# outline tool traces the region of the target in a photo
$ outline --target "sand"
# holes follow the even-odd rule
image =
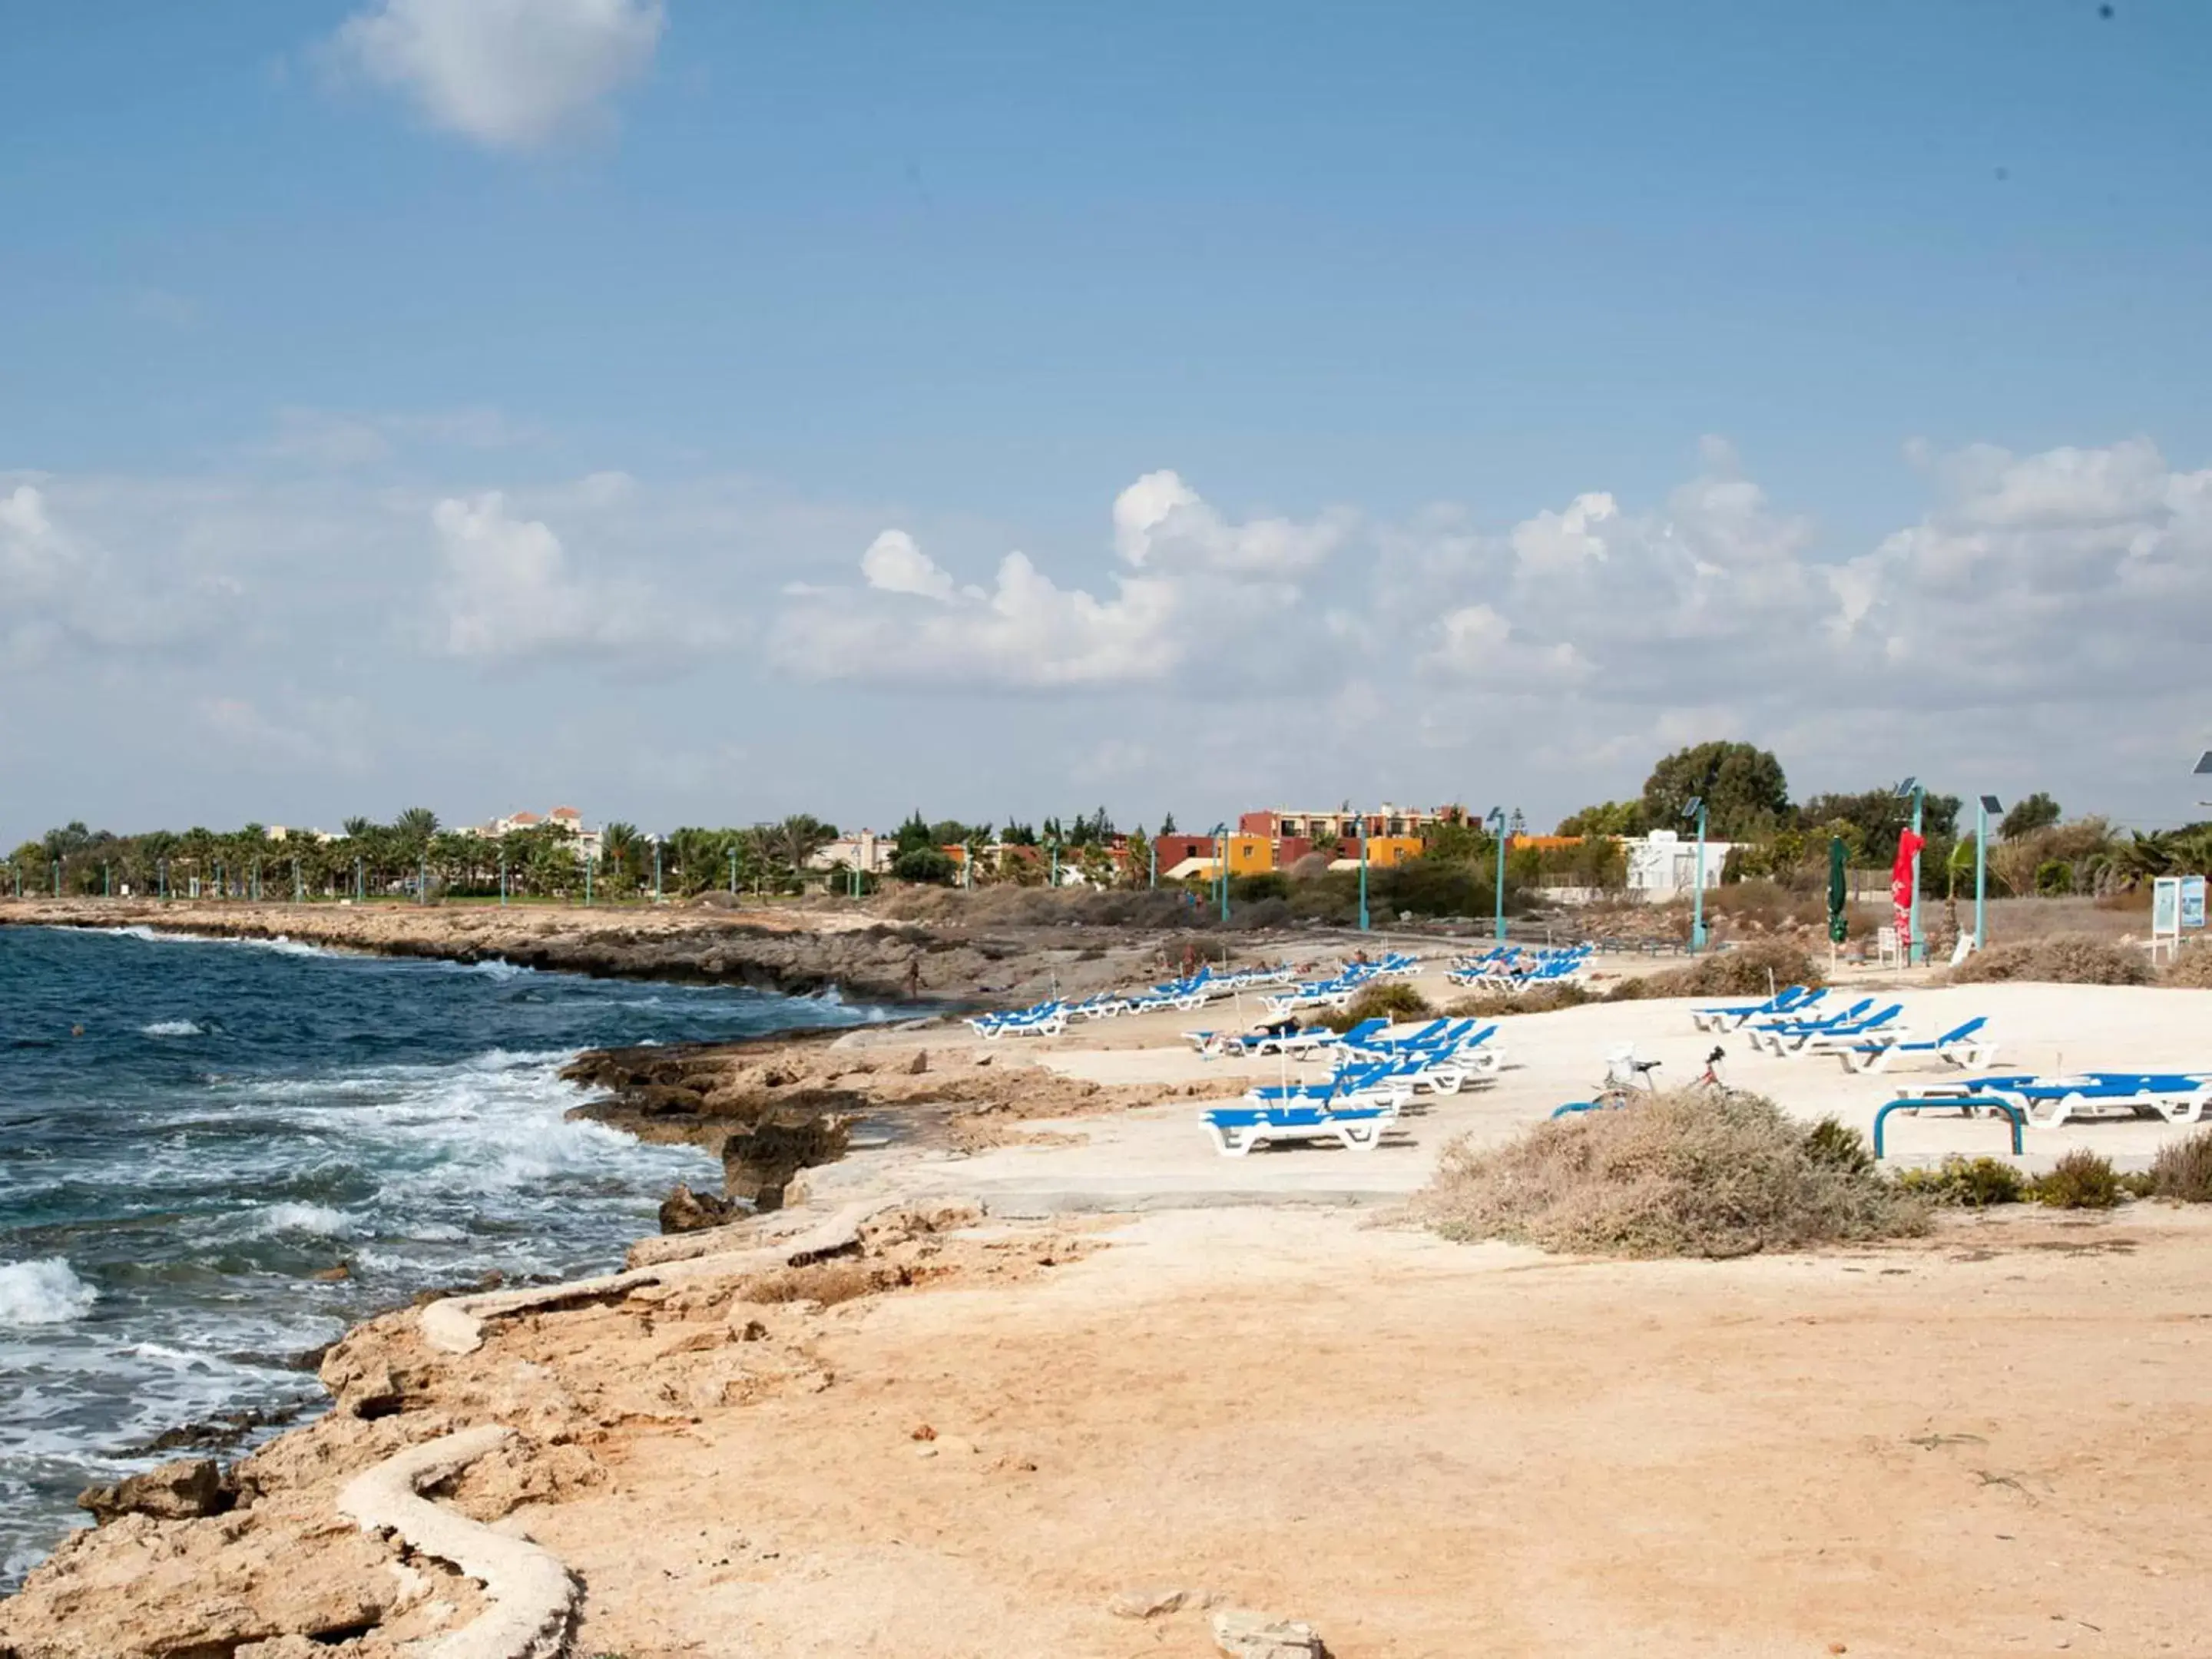
[[[2203,1650],[2199,1563],[2212,1539],[2200,1493],[2212,1432],[2212,1213],[2150,1201],[2086,1218],[2015,1208],[1885,1248],[1715,1262],[1597,1262],[1443,1243],[1395,1218],[1455,1135],[1501,1139],[1596,1082],[1607,1048],[1632,1041],[1671,1079],[1693,1076],[1709,1047],[1680,1003],[1635,1002],[1509,1018],[1503,1077],[1409,1117],[1399,1141],[1369,1155],[1315,1148],[1216,1157],[1189,1098],[1022,1124],[1049,1136],[968,1153],[897,1144],[802,1175],[793,1218],[897,1201],[933,1220],[890,1224],[860,1258],[760,1279],[684,1262],[697,1276],[490,1324],[474,1353],[434,1352],[406,1312],[356,1333],[327,1373],[355,1399],[366,1375],[390,1382],[400,1408],[364,1421],[341,1409],[256,1457],[259,1502],[230,1517],[113,1527],[67,1551],[0,1613],[0,1656],[116,1659],[160,1651],[141,1632],[186,1626],[210,1583],[279,1629],[304,1573],[325,1604],[374,1590],[342,1528],[315,1531],[343,1481],[398,1448],[486,1421],[517,1429],[515,1449],[457,1483],[453,1506],[544,1543],[581,1577],[579,1656],[1207,1654],[1210,1601],[1312,1620],[1340,1656],[2186,1653]],[[2008,1067],[2207,1066],[2212,992],[2014,985],[1932,989],[1900,990],[1917,1030],[1989,1013]],[[943,1031],[856,1033],[850,1050],[887,1066],[908,1048],[1021,1056],[1074,1079],[1163,1092],[1237,1073],[1174,1041],[1218,1010],[1119,1022],[1017,1048]],[[1774,1060],[1726,1037],[1729,1076],[1808,1121],[1830,1112],[1860,1125],[1913,1073],[1851,1077],[1833,1060]],[[385,1583],[385,1630],[301,1650],[377,1658],[472,1611],[465,1593],[397,1602]],[[2027,1164],[2085,1145],[2138,1166],[2185,1129],[2131,1121],[2029,1131]],[[1945,1115],[1896,1123],[1901,1159],[2002,1150],[1997,1127]],[[1181,1609],[1134,1620],[1109,1610],[1119,1591],[1183,1590]],[[94,1583],[151,1549],[137,1601]]]

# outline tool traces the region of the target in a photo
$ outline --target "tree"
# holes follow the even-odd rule
[[[1784,772],[1775,755],[1742,742],[1711,742],[1680,750],[1659,762],[1644,784],[1641,803],[1645,821],[1655,828],[1682,827],[1684,808],[1692,799],[1702,799],[1706,804],[1709,834],[1720,840],[1756,840],[1770,833],[1790,815],[1790,806]]]
[[[2030,794],[2014,805],[2003,817],[1998,832],[2000,838],[2008,842],[2015,841],[2035,831],[2057,825],[2063,816],[2059,804],[2047,793],[2039,791]]]
[[[1644,831],[1642,803],[1638,801],[1607,801],[1585,807],[1559,822],[1555,833],[1563,836],[1589,836],[1616,837],[1638,835]]]
[[[1894,859],[1899,831],[1911,822],[1911,800],[1892,787],[1877,787],[1852,794],[1825,793],[1806,802],[1798,817],[1807,830],[1843,834],[1852,845],[1854,856],[1886,866]],[[1954,836],[1962,801],[1958,796],[1927,793],[1922,802],[1923,832],[1930,847],[1923,858],[1923,877],[1936,869],[1935,843],[1950,842]]]
[[[1161,836],[1171,836],[1176,835],[1178,831],[1174,814],[1170,811],[1164,816],[1159,832]]]
[[[429,809],[417,806],[406,809],[397,817],[392,826],[402,843],[410,848],[416,850],[425,848],[441,826],[436,814]]]
[[[954,875],[954,865],[950,857],[934,846],[923,845],[899,854],[893,862],[891,873],[902,881],[948,884]]]
[[[896,833],[896,856],[902,857],[908,854],[933,848],[939,844],[930,825],[916,809],[898,828]]]

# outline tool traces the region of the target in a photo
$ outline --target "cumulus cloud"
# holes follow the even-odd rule
[[[719,623],[690,608],[664,605],[643,584],[623,581],[593,582],[571,574],[563,545],[548,524],[511,514],[504,493],[493,490],[470,499],[447,498],[437,501],[429,516],[441,555],[438,609],[429,643],[440,654],[484,662],[517,661],[565,653],[605,656],[685,653],[716,642],[724,634]]]
[[[1108,568],[1099,591],[1060,586],[1019,550],[1004,556],[991,586],[962,586],[902,529],[884,531],[860,557],[864,589],[787,589],[793,603],[781,617],[773,643],[777,661],[810,678],[896,683],[1061,688],[1162,683],[1194,659],[1200,639],[1216,663],[1231,663],[1259,624],[1282,619],[1297,606],[1303,590],[1291,579],[1310,571],[1345,540],[1349,520],[1339,514],[1306,524],[1277,518],[1233,522],[1219,514],[1171,471],[1143,476],[1117,495],[1113,510],[1115,550],[1122,568]]]
[[[338,58],[374,82],[409,99],[432,124],[495,149],[538,149],[567,134],[606,125],[613,95],[646,74],[666,21],[659,0],[380,0],[342,24],[332,43]]]
[[[1338,511],[1307,525],[1276,517],[1232,522],[1224,520],[1173,471],[1162,470],[1142,476],[1117,495],[1113,511],[1116,549],[1123,561],[1136,568],[1201,567],[1234,574],[1285,577],[1311,570],[1342,544],[1351,527],[1351,517]]]

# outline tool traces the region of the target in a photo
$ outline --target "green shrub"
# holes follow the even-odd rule
[[[2108,1158],[2079,1148],[2063,1156],[2051,1170],[2035,1181],[2030,1190],[2035,1200],[2048,1206],[2066,1209],[2107,1209],[2118,1204],[2123,1193],[2119,1179]]]
[[[2061,896],[2072,893],[2074,886],[2074,872],[2071,866],[2062,860],[2046,860],[2037,868],[2034,877],[2035,890],[2039,896]]]
[[[921,847],[899,854],[893,863],[891,873],[902,881],[943,885],[950,884],[955,873],[955,866],[949,855],[935,847]]]
[[[2020,1170],[2011,1164],[1985,1156],[1970,1159],[1953,1154],[1935,1168],[1907,1169],[1899,1174],[1896,1183],[1904,1190],[1942,1206],[1980,1208],[2020,1201],[2028,1186]]]
[[[1657,1094],[1627,1108],[1544,1121],[1503,1146],[1479,1151],[1463,1139],[1445,1147],[1435,1181],[1415,1200],[1414,1213],[1443,1237],[1462,1240],[1499,1238],[1552,1250],[1632,1256],[1732,1257],[1759,1251],[1907,1235],[1925,1231],[1928,1206],[1882,1176],[1814,1159],[1805,1132],[1769,1101],[1744,1094],[1717,1098],[1699,1091]]]
[[[1433,1018],[1436,1010],[1414,987],[1400,981],[1369,985],[1357,993],[1345,1007],[1324,1016],[1322,1023],[1340,1032],[1365,1019],[1381,1018],[1397,1023]]]
[[[1855,1175],[1870,1175],[1875,1170],[1875,1160],[1864,1136],[1857,1129],[1845,1125],[1833,1116],[1822,1117],[1805,1135],[1805,1150],[1808,1158],[1816,1164]]]
[[[2212,1128],[2201,1128],[2185,1139],[2161,1147],[2150,1170],[2153,1193],[2157,1196],[2190,1202],[2212,1202]]]
[[[2120,1189],[2131,1198],[2143,1199],[2157,1195],[2157,1178],[2153,1171],[2136,1171],[2121,1174],[2118,1178]]]

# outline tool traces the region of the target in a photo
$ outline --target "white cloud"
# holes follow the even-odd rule
[[[341,60],[384,88],[407,96],[432,124],[497,149],[534,149],[568,133],[607,124],[609,100],[646,74],[666,21],[659,0],[380,0],[342,24],[332,43]]]
[[[504,493],[494,490],[471,499],[446,498],[433,507],[430,520],[442,554],[437,617],[429,642],[440,654],[487,662],[526,659],[559,653],[641,656],[693,651],[718,641],[726,632],[719,623],[694,607],[663,604],[641,583],[586,581],[570,574],[562,544],[545,522],[511,515]]]
[[[1162,470],[1142,476],[1117,495],[1113,512],[1116,549],[1125,562],[1137,568],[1197,565],[1235,574],[1288,576],[1311,570],[1342,544],[1351,527],[1349,515],[1335,512],[1308,525],[1278,518],[1227,522],[1173,471]]]
[[[1294,618],[1303,591],[1289,579],[1310,569],[1346,538],[1349,520],[1339,514],[1306,524],[1279,519],[1235,522],[1224,519],[1173,471],[1143,476],[1118,495],[1113,511],[1115,548],[1126,568],[1105,572],[1110,594],[1060,586],[1018,550],[1003,557],[991,588],[961,585],[902,529],[878,535],[860,560],[865,589],[786,594],[799,601],[782,614],[773,643],[777,661],[810,678],[893,683],[1062,688],[1164,682],[1193,659],[1200,644],[1216,666],[1233,672],[1261,626]]]
[[[949,603],[955,596],[955,585],[951,577],[921,550],[910,534],[893,528],[879,534],[862,556],[860,568],[869,587],[883,592],[911,594]]]

